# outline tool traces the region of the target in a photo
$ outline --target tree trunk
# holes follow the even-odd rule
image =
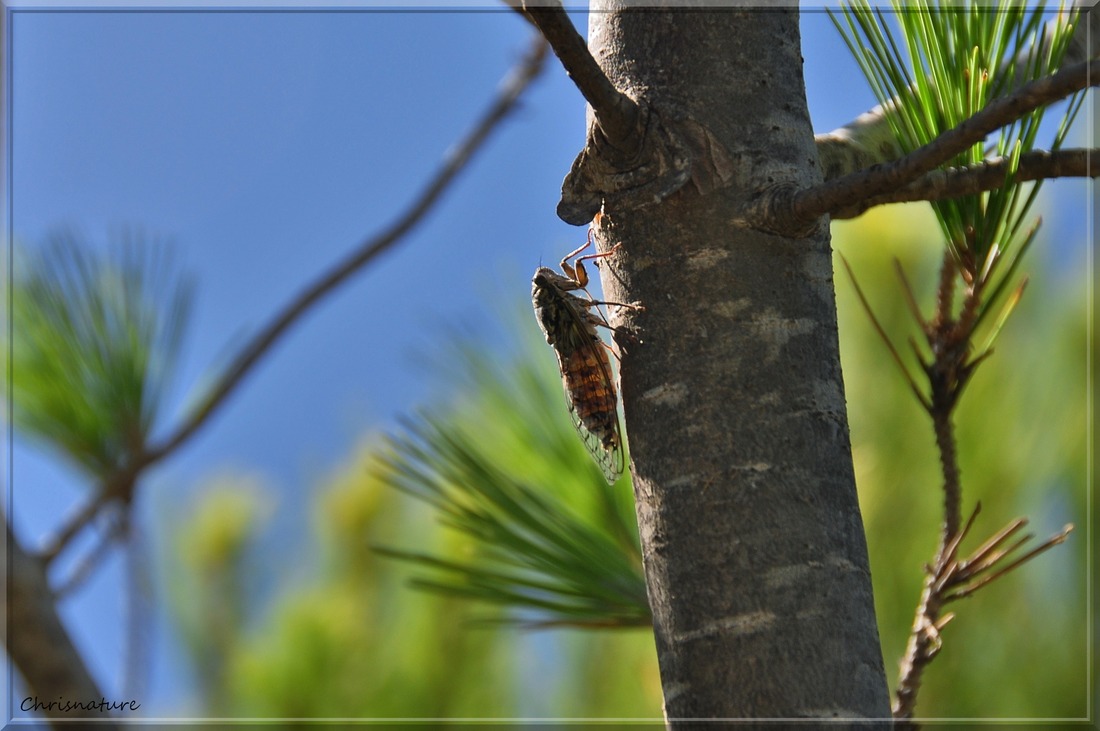
[[[773,186],[809,186],[821,180],[804,91],[796,9],[626,10],[614,1],[590,16],[590,49],[619,90],[640,101],[698,152],[689,182],[666,199],[634,208],[607,198],[597,235],[603,249],[621,241],[622,249],[601,272],[607,300],[642,304],[644,311],[613,310],[612,317],[638,333],[638,340],[620,335],[622,395],[667,718],[889,717],[889,702],[875,618],[867,553],[854,481],[838,347],[828,220],[801,238],[787,238],[754,227],[753,200]]]
[[[26,552],[18,542],[9,524],[4,519],[6,532],[6,565],[9,571],[6,602],[7,620],[5,643],[9,656],[22,675],[30,695],[25,698],[11,697],[13,716],[16,710],[41,712],[55,728],[55,721],[71,721],[93,717],[97,719],[96,728],[108,731],[119,728],[108,713],[84,710],[72,704],[96,704],[106,700],[85,665],[58,616],[43,566]]]

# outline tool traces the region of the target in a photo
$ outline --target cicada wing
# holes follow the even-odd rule
[[[615,483],[625,470],[622,434],[618,418],[617,397],[614,378],[606,348],[597,333],[597,326],[610,327],[603,318],[589,310],[596,304],[574,295],[568,290],[577,288],[576,282],[541,267],[533,279],[533,302],[538,320],[548,342],[555,350],[572,421],[582,441],[609,483]]]
[[[574,339],[574,348],[558,350],[562,380],[571,419],[584,445],[598,465],[609,483],[615,483],[626,468],[614,377],[605,347],[593,331],[584,330],[585,337]]]
[[[617,416],[611,424],[616,436],[615,442],[606,444],[603,439],[596,433],[589,430],[572,406],[570,406],[570,413],[574,425],[584,445],[601,470],[608,483],[614,485],[619,479],[625,470],[625,453],[623,448]]]

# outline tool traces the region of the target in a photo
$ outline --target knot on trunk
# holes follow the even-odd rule
[[[639,103],[636,144],[612,146],[596,122],[590,128],[586,144],[563,182],[562,196],[557,208],[558,217],[570,224],[582,225],[590,221],[605,204],[616,211],[627,211],[659,203],[681,189],[690,180],[702,195],[728,184],[737,168],[727,149],[702,125],[690,119],[665,119],[650,107]]]
[[[630,210],[660,202],[682,187],[691,177],[691,154],[681,136],[663,122],[657,112],[644,106],[639,106],[636,143],[627,148],[610,144],[597,122],[588,128],[588,138],[561,186],[561,200],[558,204],[558,218],[574,225],[582,225],[592,220],[606,202],[608,207],[618,210]]]

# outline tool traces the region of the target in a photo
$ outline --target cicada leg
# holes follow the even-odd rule
[[[577,283],[578,287],[587,293],[587,286],[589,278],[583,262],[589,260],[597,260],[610,256],[622,246],[618,243],[606,252],[590,254],[578,257],[581,252],[593,245],[594,230],[590,228],[588,232],[586,243],[569,253],[560,261],[560,267],[565,274]],[[577,257],[572,264],[568,261]]]

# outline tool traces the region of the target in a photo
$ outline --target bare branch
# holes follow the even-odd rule
[[[638,105],[614,86],[590,52],[584,38],[579,34],[560,3],[533,5],[524,0],[505,0],[528,19],[541,33],[561,62],[567,73],[592,108],[598,125],[610,145],[626,154],[633,154],[639,143],[638,127],[639,113]]]
[[[976,572],[970,576],[971,583],[963,588],[951,593],[945,600],[954,600],[966,597],[993,581],[999,578],[1054,546],[1064,543],[1074,526],[1069,524],[1056,534],[996,571],[976,580]],[[1003,553],[999,558],[1002,559],[1023,544],[1022,540],[1010,550]],[[991,568],[997,561],[983,567],[982,571]]]
[[[60,599],[65,598],[81,587],[100,565],[112,548],[126,536],[128,532],[130,504],[121,507],[122,512],[114,518],[114,522],[104,528],[96,543],[71,571],[68,577],[55,584],[54,595]]]
[[[147,451],[141,451],[130,464],[124,466],[104,480],[97,493],[74,513],[66,519],[63,525],[47,543],[37,557],[48,566],[90,522],[94,520],[107,505],[116,502],[122,503],[122,510],[128,510],[138,476],[141,470],[153,461]]]
[[[545,45],[540,40],[528,55],[507,78],[498,96],[472,131],[451,154],[420,195],[400,218],[385,231],[362,242],[352,253],[309,286],[272,319],[241,351],[204,402],[177,431],[147,453],[146,464],[157,461],[176,449],[197,431],[274,344],[303,314],[347,279],[398,243],[414,226],[420,222],[497,126],[516,106],[518,99],[542,69],[545,56]]]
[[[1007,176],[1009,161],[1004,158],[990,159],[974,165],[933,170],[900,189],[861,200],[854,205],[831,214],[833,219],[847,219],[856,217],[873,207],[893,203],[940,200],[970,195],[1016,183],[1065,177],[1100,177],[1100,166],[1091,161],[1100,153],[1100,149],[1068,149],[1052,151],[1032,151],[1021,156],[1018,169],[1014,175]]]
[[[997,99],[956,127],[942,134],[933,141],[892,163],[880,165],[795,193],[790,204],[790,211],[799,221],[811,221],[825,214],[850,208],[864,199],[889,193],[907,185],[982,140],[990,133],[1018,119],[1035,109],[1063,98],[1082,89],[1100,84],[1100,59],[1065,68],[1053,75],[1024,85],[1011,94]]]

